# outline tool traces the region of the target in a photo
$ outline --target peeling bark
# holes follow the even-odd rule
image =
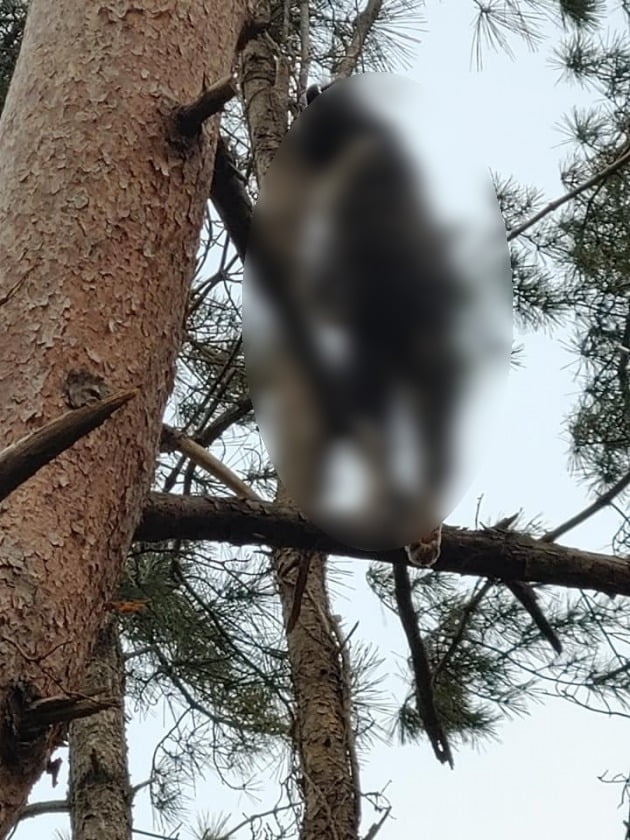
[[[0,450],[63,412],[66,383],[73,373],[86,372],[113,390],[138,388],[140,394],[108,423],[48,464],[0,505],[0,718],[17,691],[41,697],[77,690],[88,651],[102,621],[104,603],[112,596],[152,475],[164,406],[170,390],[190,279],[193,273],[204,206],[211,183],[216,121],[212,119],[200,137],[186,142],[167,133],[173,108],[197,98],[206,80],[217,80],[229,73],[245,14],[246,1],[181,3],[177,0],[96,2],[32,0],[21,50],[0,125]],[[11,828],[59,735],[51,729],[29,745],[29,761],[15,760],[20,733],[5,730],[0,733],[0,838]]]

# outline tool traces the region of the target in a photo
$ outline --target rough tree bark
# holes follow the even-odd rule
[[[69,748],[70,762],[69,799],[72,840],[132,840],[132,790],[129,781],[124,711],[125,684],[123,660],[115,617],[110,617],[102,625],[91,653],[84,685],[86,689],[105,687],[108,695],[119,698],[119,705],[88,718],[71,722],[69,730]]]
[[[352,722],[352,704],[349,681],[349,665],[337,619],[332,612],[326,586],[326,555],[285,549],[273,551],[272,562],[279,589],[285,622],[290,615],[295,595],[295,572],[287,576],[286,569],[299,563],[309,562],[308,581],[296,627],[288,636],[288,651],[295,697],[295,722],[294,743],[300,766],[300,784],[304,805],[304,816],[300,836],[301,840],[357,840],[360,820],[360,788]]]
[[[59,734],[54,727],[41,731],[25,728],[31,700],[78,689],[87,654],[103,618],[103,605],[112,594],[150,482],[165,402],[168,396],[204,208],[212,175],[214,124],[195,139],[177,143],[168,120],[172,107],[195,99],[204,85],[228,74],[245,14],[246,0],[183,3],[179,0],[95,2],[76,0],[32,0],[21,52],[0,125],[0,448],[49,421],[67,408],[119,389],[137,387],[141,393],[111,421],[48,465],[0,505],[0,837],[11,827]]]

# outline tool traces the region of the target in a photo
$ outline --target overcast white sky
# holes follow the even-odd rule
[[[406,840],[417,837],[445,840],[521,840],[561,838],[592,840],[596,837],[622,840],[624,811],[617,810],[620,790],[596,780],[604,772],[626,772],[630,763],[630,722],[599,716],[558,700],[534,708],[530,717],[502,723],[499,742],[489,742],[478,752],[463,747],[457,752],[454,772],[439,766],[426,743],[403,747],[378,745],[363,762],[363,791],[386,789],[395,815],[379,832],[379,840]],[[460,140],[463,150],[475,136],[489,166],[524,183],[536,184],[551,198],[561,193],[557,163],[567,154],[557,124],[572,107],[593,101],[594,96],[572,84],[558,83],[558,72],[548,65],[555,34],[533,55],[515,41],[516,62],[486,50],[483,73],[470,68],[473,4],[464,0],[429,1],[426,8],[427,30],[417,48],[417,60],[408,75],[441,97],[444,129]],[[560,336],[526,336],[526,369],[512,372],[501,422],[497,425],[488,459],[450,521],[463,526],[473,525],[478,495],[484,494],[480,517],[487,523],[523,508],[527,517],[541,514],[548,525],[559,523],[585,505],[587,493],[569,473],[563,421],[578,391],[571,356],[562,348]],[[399,674],[404,653],[401,631],[362,581],[363,564],[345,562],[338,564],[355,573],[356,589],[348,583],[337,594],[335,606],[349,629],[358,619],[361,638],[378,643],[392,670],[391,691],[400,696]],[[232,812],[231,825],[239,821],[241,813],[266,810],[276,792],[263,781],[277,778],[273,766],[264,771],[257,797],[232,793],[211,780],[199,784],[195,801],[199,812]],[[147,778],[151,748],[162,732],[163,719],[158,712],[154,718],[133,722],[128,733],[134,784]],[[610,515],[603,513],[566,536],[566,543],[598,551],[608,551],[614,522]],[[55,827],[67,827],[66,819],[50,817],[24,823],[15,834],[16,840],[52,837]],[[136,828],[154,831],[146,795],[139,795],[135,808]],[[50,799],[63,793],[66,775],[54,792],[47,777],[37,787],[33,798]],[[372,817],[367,807],[364,833]],[[236,840],[251,836],[245,831],[235,835]]]

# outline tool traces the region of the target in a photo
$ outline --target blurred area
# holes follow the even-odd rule
[[[293,124],[264,181],[255,213],[245,270],[244,302],[244,346],[250,389],[262,438],[287,490],[308,516],[345,543],[372,550],[397,548],[432,532],[459,500],[483,450],[484,412],[495,405],[508,370],[511,346],[511,275],[505,232],[488,176],[472,180],[457,174],[447,137],[437,142],[437,158],[422,148],[417,136],[429,134],[419,86],[392,75],[374,73],[336,82],[317,96]],[[455,208],[466,206],[466,214],[448,212],[442,167],[459,182],[465,201],[453,190]]]

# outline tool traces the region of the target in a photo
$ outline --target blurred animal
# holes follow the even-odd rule
[[[308,108],[300,115],[263,186],[251,249],[255,284],[275,315],[278,331],[310,394],[308,423],[317,427],[317,439],[288,459],[293,473],[287,487],[302,486],[302,496],[317,501],[325,496],[327,456],[337,444],[349,444],[360,452],[369,469],[370,503],[359,513],[356,528],[348,516],[328,514],[331,524],[343,523],[345,541],[366,547],[391,548],[398,535],[433,534],[439,522],[437,501],[452,475],[452,436],[463,365],[455,339],[457,315],[462,286],[429,209],[417,174],[393,128],[341,84],[307,91]],[[405,459],[417,464],[413,480],[403,487],[393,463]],[[395,423],[402,415],[407,422],[407,450]],[[410,553],[411,560],[421,557],[419,550]]]

